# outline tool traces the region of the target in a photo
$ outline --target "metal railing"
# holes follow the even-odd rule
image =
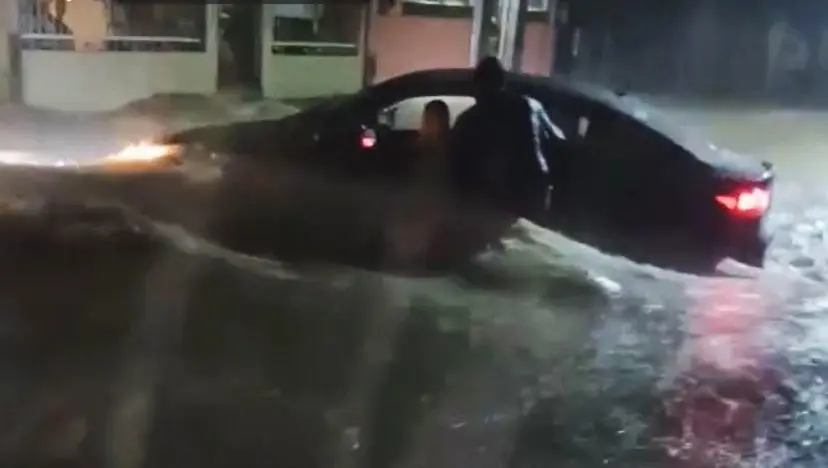
[[[120,51],[205,51],[207,19],[206,4],[188,4],[141,2],[122,3],[116,0],[19,0],[18,22],[21,46],[25,49]]]

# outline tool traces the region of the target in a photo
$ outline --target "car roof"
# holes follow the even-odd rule
[[[444,68],[419,70],[392,78],[365,89],[361,94],[377,100],[390,99],[396,95],[405,94],[407,89],[416,89],[420,95],[473,95],[473,68]],[[557,76],[544,76],[507,72],[507,88],[530,95],[542,89],[551,90],[562,97],[598,103],[618,110],[625,113],[631,112],[616,94],[606,88]]]
[[[546,76],[507,72],[507,88],[533,97],[545,90],[552,90],[558,99],[585,106],[601,106],[629,117],[659,133],[701,161],[725,172],[752,178],[762,178],[767,170],[759,161],[718,147],[702,136],[689,131],[681,125],[673,122],[655,108],[638,99],[613,91],[606,87],[580,81],[558,75]],[[415,71],[395,77],[367,88],[358,94],[371,100],[392,102],[394,98],[406,94],[408,89],[416,89],[419,95],[472,95],[473,68],[440,68]]]
[[[472,78],[473,70],[469,68],[454,68],[450,69],[431,69],[419,70],[396,76],[363,89],[358,93],[359,97],[373,101],[392,99],[409,94],[414,91],[419,95],[472,95]],[[508,73],[509,84],[516,80],[519,82],[523,80],[523,75],[512,73]]]

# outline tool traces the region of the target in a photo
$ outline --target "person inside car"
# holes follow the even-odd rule
[[[459,116],[452,131],[451,146],[451,180],[463,202],[466,222],[458,222],[459,236],[499,245],[498,239],[519,217],[536,220],[548,209],[551,181],[546,155],[551,146],[550,141],[559,135],[542,105],[531,98],[510,92],[506,88],[506,73],[498,58],[486,57],[478,64],[474,72],[475,104]]]
[[[420,127],[415,145],[415,162],[409,181],[409,185],[395,204],[389,239],[390,261],[394,266],[410,268],[423,265],[430,249],[436,232],[440,229],[445,213],[443,209],[449,190],[449,157],[448,152],[451,121],[449,106],[444,101],[437,99],[428,102],[423,110]]]
[[[444,188],[448,177],[448,148],[451,124],[450,109],[444,100],[436,99],[428,102],[424,108],[421,119],[421,123],[417,143],[417,162],[414,176],[421,182],[432,185],[438,185],[434,188]]]

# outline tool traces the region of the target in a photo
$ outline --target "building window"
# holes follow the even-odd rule
[[[404,0],[404,3],[410,3],[426,5],[432,5],[450,7],[473,7],[473,0]],[[528,11],[548,11],[550,2],[550,0],[528,0]]]
[[[472,7],[472,0],[403,0],[407,3],[412,3],[428,5],[432,5],[454,7]]]
[[[458,16],[462,17],[471,16],[474,3],[475,0],[404,0],[402,5],[404,14],[420,15],[431,16],[429,15],[442,16]],[[550,0],[528,0],[527,5],[527,10],[532,13],[545,13],[549,11],[550,5]]]
[[[266,17],[271,22],[272,36],[271,53],[279,55],[312,55],[335,56],[358,56],[364,10],[363,6],[355,2],[348,4],[337,4],[332,2],[323,4],[284,3],[280,4],[267,4],[262,7]]]
[[[20,0],[19,21],[22,47],[30,49],[71,50],[78,51],[192,51],[201,52],[205,50],[207,10],[205,4],[135,2],[127,0]]]
[[[443,17],[454,18],[470,18],[473,13],[473,0],[402,0],[402,15]]]

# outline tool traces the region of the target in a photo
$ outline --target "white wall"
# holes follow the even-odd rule
[[[9,34],[16,32],[17,28],[18,6],[16,1],[6,0],[0,0],[0,103],[8,101],[11,96],[12,66],[9,39]]]
[[[68,111],[104,111],[116,109],[130,102],[149,97],[158,93],[189,93],[208,94],[217,91],[217,56],[215,51],[206,53],[146,52],[102,52],[80,53],[64,51],[26,50],[22,52],[23,100],[29,106]]]
[[[310,56],[275,55],[271,53],[273,9],[280,6],[266,3],[263,7],[262,22],[262,38],[261,79],[263,95],[270,98],[303,98],[355,92],[362,87],[364,51],[361,49],[358,56]]]
[[[263,57],[262,84],[264,96],[271,98],[305,98],[355,92],[362,87],[362,56],[347,57],[270,55],[270,47],[265,47],[267,54]]]
[[[22,55],[23,99],[26,104],[36,107],[68,111],[104,111],[116,109],[130,102],[161,93],[182,93],[211,94],[217,91],[218,58],[217,33],[217,5],[209,5],[208,10],[207,46],[205,52],[138,52],[92,51],[84,52],[41,50],[23,50]]]
[[[117,52],[88,50],[83,52],[36,50],[23,50],[22,55],[23,99],[26,104],[37,107],[68,111],[104,111],[116,109],[130,102],[149,97],[158,93],[188,93],[211,94],[217,91],[218,81],[218,4],[208,6],[207,51],[203,53],[187,52]],[[265,4],[262,17],[261,78],[263,95],[270,98],[302,98],[354,92],[362,88],[363,68],[363,51],[354,57],[331,56],[299,56],[275,55],[271,53],[272,40],[268,9],[274,6]]]

